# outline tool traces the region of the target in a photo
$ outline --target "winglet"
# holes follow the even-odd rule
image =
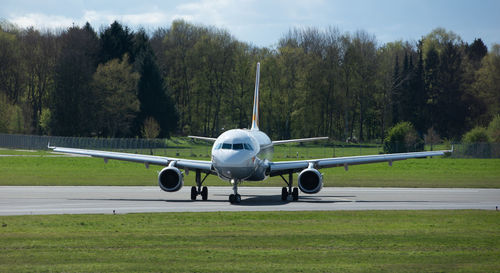
[[[253,108],[252,123],[251,130],[259,130],[258,126],[259,124],[259,92],[260,72],[260,62],[257,63],[256,74],[256,80],[255,84],[254,101]]]
[[[54,146],[50,146],[50,142],[49,140],[47,147],[49,149],[54,149],[57,147]]]

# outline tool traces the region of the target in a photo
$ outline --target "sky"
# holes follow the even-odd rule
[[[38,29],[57,29],[66,28],[74,24],[82,26],[87,20],[97,30],[101,29],[116,20],[134,29],[142,27],[149,31],[153,31],[159,27],[168,28],[174,19],[183,19],[189,22],[226,29],[237,39],[261,47],[273,47],[292,28],[316,27],[320,29],[336,26],[342,33],[363,30],[374,35],[380,45],[398,40],[409,41],[416,41],[438,27],[442,27],[459,35],[463,41],[470,43],[476,38],[481,38],[489,48],[494,42],[500,44],[500,0],[483,0],[479,1],[463,0],[413,0],[409,1],[397,0],[288,0],[188,0],[184,1],[174,0],[109,1],[103,0],[1,0],[0,20],[6,20],[21,27],[33,26]]]

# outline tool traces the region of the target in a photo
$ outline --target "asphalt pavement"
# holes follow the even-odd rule
[[[183,187],[180,191],[173,193],[163,192],[157,187],[78,186],[0,186],[0,215],[61,214],[99,214],[153,212],[197,212],[220,211],[292,211],[325,210],[426,210],[449,209],[474,209],[495,210],[500,204],[500,189],[459,189],[437,188],[353,188],[325,187],[320,193],[312,195],[300,194],[299,201],[281,201],[281,188],[273,187],[240,187],[239,192],[243,198],[240,204],[229,204],[228,197],[232,192],[232,187],[209,187],[208,201],[190,200],[190,187]]]

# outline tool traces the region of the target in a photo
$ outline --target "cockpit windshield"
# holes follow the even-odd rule
[[[242,150],[243,148],[243,144],[241,143],[235,143],[237,144],[233,144],[233,149],[236,150]]]
[[[253,151],[253,147],[249,144],[247,143],[245,143],[243,144],[245,149],[248,150],[249,150]]]
[[[222,149],[231,150],[229,149],[236,150],[248,150],[253,151],[253,148],[251,144],[247,143],[233,143],[235,144],[227,143],[220,143],[214,148],[217,150]]]

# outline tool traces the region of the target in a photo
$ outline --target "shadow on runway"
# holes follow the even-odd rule
[[[284,201],[281,200],[281,195],[241,195],[242,197],[241,203],[237,204],[231,204],[237,206],[281,206],[286,205],[292,203],[307,203],[326,204],[331,203],[329,204],[348,202],[354,202],[349,200],[324,200],[321,198],[328,197],[326,196],[300,196],[298,201],[292,201],[290,196],[288,200]],[[328,196],[334,198],[353,197],[355,196]]]
[[[280,196],[260,196],[246,195],[242,195],[242,199],[241,203],[237,204],[229,204],[229,200],[225,199],[209,199],[205,201],[198,199],[194,201],[189,199],[184,200],[180,199],[171,200],[167,199],[145,199],[123,198],[85,198],[69,199],[67,200],[90,201],[105,201],[138,202],[155,202],[178,203],[195,203],[197,202],[201,204],[206,203],[226,203],[229,205],[252,206],[272,206],[285,205],[292,201],[282,201]]]
[[[184,203],[193,203],[197,202],[201,204],[206,202],[213,203],[215,202],[220,203],[228,203],[228,205],[243,206],[282,206],[291,203],[331,204],[340,203],[428,203],[432,201],[421,201],[415,200],[411,201],[399,200],[398,201],[392,200],[388,201],[380,200],[324,200],[324,198],[352,198],[356,196],[352,196],[300,196],[298,201],[294,201],[290,200],[282,201],[280,195],[241,195],[242,197],[241,203],[237,204],[229,204],[229,200],[219,199],[210,199],[206,201],[198,200],[200,199],[194,201],[189,199],[184,200],[180,199],[171,200],[167,199],[158,199],[112,198],[79,198],[67,199],[69,200],[92,201],[103,201],[148,202]],[[218,196],[227,196],[225,195],[215,195]]]
[[[366,200],[357,200],[354,202],[359,203],[440,203],[440,201],[421,201],[415,200],[411,201],[397,200],[386,201],[382,200],[372,200],[374,201]],[[443,201],[442,201],[442,202],[446,203]]]
[[[301,195],[300,194],[299,199],[306,198],[354,198],[357,196],[349,195],[342,196],[334,195]],[[242,197],[247,196],[265,196],[263,195],[254,195],[246,194],[248,195],[242,194],[241,195]],[[274,195],[270,196],[267,197],[277,198],[276,197],[279,199],[282,197],[280,195]],[[228,196],[230,195],[222,194],[214,194],[213,196]]]
[[[269,196],[263,195],[241,195],[242,197],[241,203],[237,204],[229,204],[229,200],[225,199],[210,199],[206,201],[199,200],[193,201],[189,199],[184,200],[180,199],[171,200],[167,199],[150,199],[128,198],[73,198],[67,200],[78,201],[108,201],[131,202],[155,202],[178,203],[193,203],[197,202],[201,204],[207,202],[228,203],[228,205],[245,206],[281,206],[286,205],[290,203],[319,203],[317,204],[326,203],[353,202],[346,200],[322,200],[320,196],[318,197],[313,197],[303,196],[299,197],[299,201],[294,201],[288,200],[283,202],[280,195]]]
[[[241,203],[237,204],[233,204],[231,205],[240,206],[280,206],[288,204],[291,201],[283,201],[281,200],[281,196],[275,195],[270,196],[264,195],[242,195],[242,198]]]

